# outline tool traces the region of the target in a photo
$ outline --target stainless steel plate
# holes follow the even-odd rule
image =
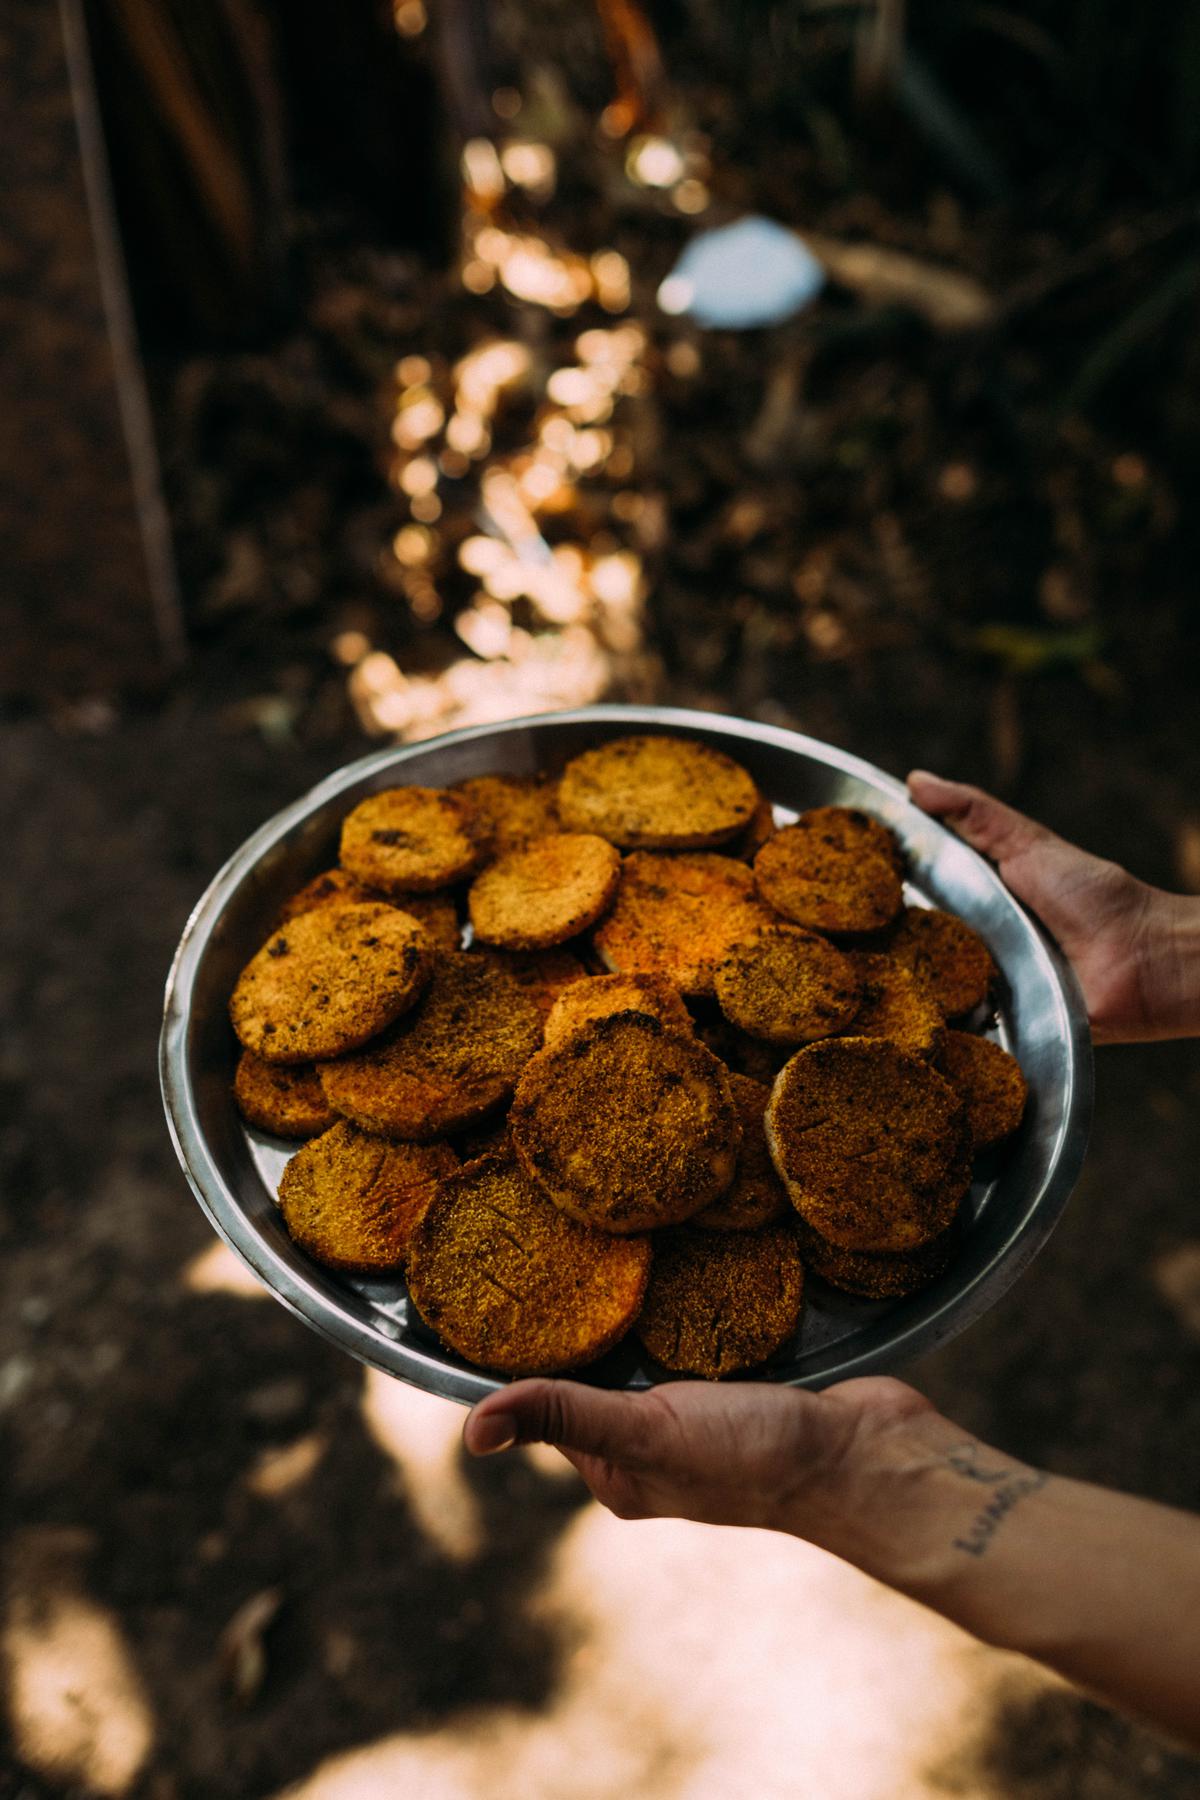
[[[400,783],[442,785],[481,773],[555,771],[585,747],[634,730],[666,731],[723,747],[749,770],[783,822],[813,804],[850,804],[872,811],[895,829],[909,854],[909,900],[943,906],[965,918],[987,941],[1005,979],[993,1035],[1018,1057],[1030,1086],[1029,1111],[1018,1135],[978,1177],[964,1206],[968,1228],[954,1264],[935,1284],[909,1299],[882,1304],[853,1300],[811,1279],[801,1332],[758,1376],[807,1387],[890,1368],[950,1338],[981,1315],[1015,1281],[1053,1228],[1082,1166],[1092,1110],[1092,1062],[1085,1010],[1071,971],[1053,944],[979,856],[910,803],[902,784],[857,758],[800,734],[736,719],[664,708],[604,706],[462,731],[413,747],[384,749],[338,772],[261,828],[226,864],[199,902],[184,932],[168,982],[160,1055],[162,1089],[171,1134],[191,1187],[215,1228],[283,1303],[329,1340],[363,1361],[436,1394],[471,1403],[503,1382],[444,1349],[410,1308],[402,1281],[340,1277],[315,1265],[289,1240],[274,1201],[278,1176],[292,1148],[243,1126],[231,1097],[236,1048],[226,1006],[239,971],[265,938],[284,899],[335,859],[340,820],[366,794]],[[579,1377],[601,1385],[640,1387],[669,1378],[629,1340]]]

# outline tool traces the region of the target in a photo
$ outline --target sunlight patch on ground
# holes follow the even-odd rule
[[[114,1618],[84,1592],[83,1564],[91,1542],[86,1533],[50,1527],[30,1529],[17,1535],[8,1553],[2,1650],[8,1717],[17,1754],[43,1779],[80,1785],[90,1794],[119,1797],[128,1791],[149,1755],[155,1731],[139,1678]]]
[[[328,1440],[324,1433],[312,1432],[281,1446],[270,1446],[260,1454],[245,1478],[246,1487],[255,1497],[274,1500],[300,1485],[310,1477],[328,1447]]]
[[[572,1640],[558,1690],[542,1715],[499,1707],[470,1714],[437,1731],[392,1737],[329,1760],[280,1800],[392,1800],[396,1794],[419,1793],[423,1800],[607,1800],[626,1794],[645,1800],[902,1800],[944,1800],[946,1789],[930,1771],[969,1745],[988,1718],[999,1683],[1036,1687],[1042,1675],[1020,1659],[986,1649],[952,1626],[820,1552],[770,1533],[726,1531],[675,1521],[623,1523],[591,1505],[580,1514],[559,1545],[547,1587],[534,1607]]]
[[[217,1240],[193,1258],[182,1271],[180,1280],[186,1290],[195,1293],[229,1293],[243,1298],[262,1299],[270,1298],[270,1292],[253,1272],[222,1242]]]
[[[418,1525],[450,1559],[467,1561],[481,1549],[482,1525],[478,1502],[463,1475],[461,1463],[461,1433],[465,1413],[460,1405],[408,1386],[374,1369],[366,1370],[362,1405],[364,1420],[374,1441],[397,1465],[405,1480],[405,1497]]]

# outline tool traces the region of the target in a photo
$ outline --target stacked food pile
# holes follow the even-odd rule
[[[902,849],[883,823],[853,808],[817,807],[781,829],[748,773],[723,753],[692,740],[642,735],[611,741],[574,758],[558,780],[493,775],[443,789],[400,787],[366,798],[343,821],[339,864],[296,894],[236,985],[230,1015],[243,1048],[233,1091],[245,1119],[266,1132],[309,1140],[285,1168],[278,1200],[292,1238],[325,1266],[362,1273],[405,1273],[416,1310],[445,1343],[471,1362],[508,1373],[552,1372],[591,1362],[632,1329],[664,1368],[715,1377],[757,1365],[796,1334],[807,1267],[842,1291],[876,1300],[911,1293],[947,1267],[974,1158],[1017,1128],[1027,1093],[1017,1062],[991,1040],[948,1024],[981,1012],[998,977],[987,946],[956,916],[904,904]]]

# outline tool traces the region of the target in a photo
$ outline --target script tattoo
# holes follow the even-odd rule
[[[966,1535],[952,1540],[952,1547],[977,1557],[983,1556],[1003,1520],[1023,1498],[1045,1486],[1049,1478],[1045,1471],[1020,1471],[980,1464],[980,1445],[969,1441],[951,1449],[945,1457],[948,1465],[967,1480],[992,1488],[991,1497],[973,1519]]]

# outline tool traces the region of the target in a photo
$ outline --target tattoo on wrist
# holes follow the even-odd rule
[[[952,1539],[952,1547],[977,1558],[984,1555],[1004,1519],[1022,1499],[1045,1486],[1049,1478],[1045,1471],[1007,1469],[980,1460],[980,1445],[969,1441],[946,1452],[946,1464],[965,1479],[992,1488],[991,1497],[975,1516],[965,1535]]]

